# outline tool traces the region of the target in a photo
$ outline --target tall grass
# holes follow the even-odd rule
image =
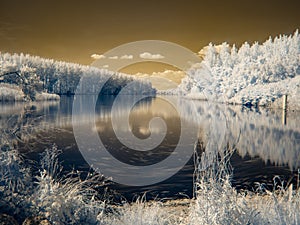
[[[55,145],[53,147],[44,151],[42,155],[38,166],[39,170],[35,176],[24,162],[24,158],[15,150],[1,151],[0,172],[0,212],[14,216],[20,223],[30,216],[40,216],[47,219],[54,224],[132,224],[139,225],[154,224],[159,225],[174,224],[300,224],[300,190],[291,186],[285,187],[277,176],[274,180],[274,188],[272,192],[264,189],[263,185],[258,186],[257,191],[253,192],[247,191],[237,191],[231,184],[232,169],[229,162],[232,152],[227,150],[220,154],[210,155],[213,153],[205,152],[200,156],[195,154],[195,165],[194,198],[189,200],[187,204],[177,204],[168,202],[156,201],[147,202],[145,198],[139,198],[135,203],[125,203],[120,206],[111,205],[108,201],[97,198],[98,193],[93,187],[102,185],[105,180],[101,175],[88,174],[82,178],[80,172],[73,172],[66,175],[62,174],[62,168],[58,159],[60,152]]]
[[[96,185],[100,185],[106,180],[100,175],[95,175],[90,173],[82,179],[79,172],[75,172],[65,175],[61,175],[62,168],[59,163],[58,156],[60,152],[55,145],[50,149],[46,149],[41,157],[38,174],[34,178],[32,172],[28,167],[24,167],[24,162],[19,153],[15,150],[11,150],[7,152],[2,151],[0,155],[1,159],[0,170],[0,193],[1,197],[0,206],[0,212],[11,215],[20,222],[24,221],[28,216],[41,216],[47,219],[54,224],[100,224],[105,205],[105,201],[97,200],[96,196],[98,195],[97,191],[92,188]]]
[[[162,202],[154,202],[148,203],[143,199],[138,199],[134,204],[126,203],[123,206],[113,209],[113,213],[108,214],[105,218],[104,223],[113,225],[134,224],[143,225],[154,224],[170,224],[170,221],[172,221],[172,215],[168,214],[168,211],[164,209]]]
[[[195,194],[196,198],[190,207],[189,220],[189,224],[300,224],[300,190],[298,186],[294,191],[292,185],[285,187],[282,182],[276,182],[277,179],[274,179],[274,190],[271,192],[266,190],[263,185],[259,185],[255,192],[245,191],[238,192],[230,183],[231,175],[231,169],[229,161],[232,152],[225,151],[224,157],[216,160],[203,170],[203,164],[207,165],[205,153],[201,158],[197,160],[196,169]]]
[[[24,165],[24,160],[16,150],[2,150],[0,153],[0,212],[3,213],[9,214],[14,216],[18,216],[23,218],[31,214],[28,209],[31,208],[30,204],[28,201],[31,192],[32,186],[30,174],[30,169]]]
[[[36,177],[36,183],[37,185],[33,193],[31,201],[39,213],[54,223],[73,224],[95,224],[101,220],[101,216],[104,212],[105,202],[96,200],[97,192],[92,188],[93,184],[97,183],[100,185],[105,179],[100,175],[94,175],[90,173],[82,180],[79,172],[73,172],[65,176],[60,177],[62,169],[59,163],[58,156],[59,152],[56,146],[51,149],[46,149],[43,155],[41,162],[40,173]]]

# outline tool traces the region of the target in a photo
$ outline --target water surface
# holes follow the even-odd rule
[[[93,101],[97,101],[96,112],[96,126],[91,128],[98,133],[99,137],[111,155],[120,161],[129,165],[143,166],[155,164],[167,158],[174,150],[178,144],[179,138],[183,133],[190,137],[195,136],[199,140],[196,144],[198,155],[203,152],[208,143],[218,147],[230,146],[235,152],[231,159],[233,171],[232,184],[239,189],[248,189],[255,190],[259,182],[267,187],[272,188],[274,176],[279,176],[282,181],[297,183],[297,171],[300,166],[300,113],[289,111],[285,121],[282,117],[284,113],[280,110],[274,110],[262,108],[256,109],[244,108],[240,106],[230,106],[214,104],[171,97],[167,100],[159,97],[140,100],[131,111],[129,118],[126,118],[126,112],[130,109],[129,104],[135,96],[123,96],[121,103],[112,109],[115,96],[101,96],[97,100],[97,96],[81,96],[82,111],[73,121],[83,126],[90,119],[91,113],[85,111],[86,106]],[[5,103],[0,106],[0,124],[2,131],[8,133],[20,128],[24,131],[18,140],[11,139],[28,158],[37,159],[38,154],[55,143],[62,152],[60,159],[64,167],[65,172],[74,169],[84,171],[91,171],[91,169],[78,149],[73,133],[72,115],[72,97],[62,97],[60,102],[32,103],[28,105],[23,103],[13,104]],[[173,176],[162,182],[148,186],[138,187],[131,187],[114,183],[106,184],[110,193],[115,193],[116,200],[124,198],[130,201],[137,195],[146,192],[148,199],[155,198],[174,198],[187,196],[192,197],[193,187],[194,155],[188,155],[189,159],[185,166]],[[158,135],[164,135],[161,144],[149,151],[138,151],[125,146],[119,136],[128,138],[130,134],[142,140],[146,140],[150,135],[149,122],[156,117],[163,119],[167,128],[165,131],[160,124],[154,124],[151,128],[152,133]],[[110,159],[103,158],[100,163],[109,165]],[[185,149],[195,145],[191,137],[191,142],[186,144]],[[117,120],[117,127],[112,127],[112,117]],[[124,172],[116,168],[111,168],[120,175]],[[181,121],[185,124],[184,130]],[[195,125],[198,129],[194,132]]]

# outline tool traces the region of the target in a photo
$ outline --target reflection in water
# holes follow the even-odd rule
[[[181,116],[182,116],[199,124],[200,130],[204,124],[199,119],[204,112],[209,113],[213,116],[223,115],[226,119],[227,128],[226,141],[232,145],[236,146],[239,155],[243,157],[247,155],[251,157],[259,157],[266,162],[274,163],[277,165],[288,165],[291,170],[296,169],[300,166],[300,116],[299,112],[288,112],[288,123],[285,125],[282,124],[282,111],[262,108],[254,110],[247,108],[241,108],[241,106],[215,105],[209,105],[199,101],[194,101],[191,108],[191,101],[182,99],[180,101]]]
[[[128,164],[139,166],[145,166],[160,162],[172,153],[176,146],[177,146],[180,134],[180,119],[178,113],[171,104],[159,98],[147,98],[140,101],[131,109],[127,107],[129,100],[128,98],[133,98],[130,96],[122,96],[122,101],[120,101],[126,105],[119,105],[112,110],[101,110],[104,104],[104,109],[108,109],[108,104],[101,99],[98,102],[97,108],[98,116],[97,114],[96,128],[100,138],[107,150],[118,160]],[[132,149],[127,145],[126,145],[121,142],[130,140],[132,134],[138,138],[144,140],[149,138],[152,143],[155,139],[149,136],[154,134],[164,136],[161,142],[155,144],[155,147],[147,151],[140,151]],[[162,118],[166,124],[167,130],[165,136],[163,134],[161,124],[157,123],[152,123],[151,130],[149,126],[151,119],[156,117]],[[112,118],[115,118],[116,127],[112,127]],[[125,112],[126,110],[131,111],[128,119]],[[137,143],[133,143],[137,149],[139,149],[139,145]],[[118,132],[118,137],[116,136],[116,132]]]
[[[299,168],[299,157],[299,129],[297,125],[300,119],[297,113],[289,112],[287,125],[282,125],[281,116],[281,111],[266,109],[260,109],[252,110],[238,106],[228,106],[184,99],[170,98],[170,101],[174,103],[178,111],[171,110],[165,106],[165,102],[157,99],[148,99],[139,103],[132,111],[131,116],[130,126],[121,126],[114,128],[125,133],[134,133],[137,137],[146,138],[149,133],[149,119],[156,115],[163,117],[169,129],[169,134],[173,132],[170,137],[177,137],[181,135],[178,132],[179,123],[174,121],[179,117],[187,124],[198,125],[198,139],[206,147],[205,152],[213,151],[222,147],[228,143],[231,146],[235,146],[238,154],[233,156],[234,164],[238,168],[234,168],[235,178],[244,182],[249,181],[250,186],[257,182],[265,182],[264,177],[269,182],[276,175],[284,175],[289,176],[286,168],[276,167],[268,163],[284,166],[288,165],[290,170]],[[122,104],[111,112],[110,110],[113,98],[108,101],[102,98],[101,102],[106,110],[100,110],[96,129],[105,140],[107,145],[112,147],[111,153],[127,162],[135,163],[139,160],[144,160],[147,158],[126,150],[122,147],[115,148],[117,139],[114,137],[110,121],[111,117],[117,117],[121,121],[127,121],[125,114],[129,109],[126,98],[131,96],[124,96]],[[151,163],[156,162],[165,157],[164,153],[169,153],[168,150],[174,148],[170,143],[164,142],[162,146],[161,158],[156,155],[152,155],[153,159],[147,162]],[[213,157],[207,158],[207,164],[203,169],[207,167],[215,154],[206,154]],[[189,170],[190,175],[193,170],[192,165]],[[152,131],[159,132],[159,128]],[[223,138],[223,131],[225,127],[225,134]],[[175,182],[168,180],[169,184]],[[212,138],[209,142],[209,137]]]
[[[142,186],[157,183],[170,177],[180,170],[192,156],[193,152],[193,146],[196,140],[195,126],[192,124],[181,123],[178,117],[170,117],[170,113],[175,109],[173,105],[165,101],[163,110],[157,111],[152,110],[152,106],[157,105],[158,108],[161,104],[161,100],[157,98],[151,100],[145,99],[146,103],[142,99],[139,104],[130,111],[130,107],[135,100],[127,96],[122,96],[119,103],[114,107],[118,97],[115,100],[110,114],[106,115],[100,113],[100,118],[97,117],[93,118],[93,112],[88,113],[87,124],[73,124],[74,132],[79,147],[82,154],[88,163],[103,173],[104,175],[114,177],[116,182],[132,186]],[[109,132],[109,129],[99,134],[95,132],[100,130],[95,126],[94,120],[98,121],[101,120],[101,116],[105,118],[111,118],[112,123],[109,122],[105,124],[108,128],[113,124],[113,132]],[[147,139],[140,139],[132,134],[132,128],[137,127],[137,130],[147,130],[148,126],[153,131]],[[75,117],[85,112],[84,110],[95,103],[85,101],[83,109],[78,98],[77,106],[73,113],[76,112]],[[132,116],[136,115],[134,123],[135,125],[137,120],[143,122],[134,126],[130,123]],[[160,118],[160,120],[156,119],[157,116],[163,115],[164,110],[166,113],[166,119]],[[141,123],[147,124],[147,127],[142,127]],[[143,96],[136,96],[138,101]],[[126,108],[121,106],[126,102]],[[150,145],[155,147],[148,150]],[[101,124],[101,130],[103,130],[103,124]],[[154,131],[160,129],[159,133]],[[127,143],[123,145],[118,142]],[[101,112],[101,105],[98,111]],[[106,103],[103,106],[108,107]],[[164,131],[167,134],[165,138]],[[150,107],[146,105],[150,103]],[[153,115],[155,117],[150,120]],[[111,156],[115,152],[114,157]],[[144,120],[149,120],[149,123]],[[99,135],[102,141],[99,140]]]
[[[243,177],[252,176],[250,169],[255,167],[259,170],[267,169],[274,170],[275,167],[265,166],[252,159],[260,158],[265,162],[283,166],[287,165],[291,171],[300,167],[300,117],[299,112],[287,112],[287,125],[282,125],[282,111],[261,108],[254,110],[234,106],[211,104],[204,102],[169,97],[174,106],[159,98],[148,98],[141,101],[132,109],[128,120],[125,115],[130,108],[128,102],[134,96],[122,96],[122,100],[118,106],[111,111],[114,100],[114,96],[102,96],[98,101],[96,109],[97,116],[96,121],[96,126],[91,128],[98,133],[101,139],[114,157],[123,162],[138,165],[146,165],[155,163],[164,159],[173,151],[177,144],[180,136],[180,119],[189,126],[197,125],[199,142],[211,147],[206,149],[220,148],[224,128],[226,128],[223,143],[236,147],[238,155],[234,156],[236,169]],[[43,133],[46,138],[51,139],[51,143],[56,142],[64,151],[65,165],[71,168],[75,166],[88,169],[86,165],[82,166],[84,161],[78,152],[72,132],[72,98],[62,97],[60,103],[55,102],[37,103],[33,105],[17,104],[1,104],[0,109],[1,144],[5,141],[13,141],[20,140],[25,141],[31,138],[33,133]],[[166,135],[161,144],[157,147],[150,151],[140,152],[127,148],[115,136],[115,128],[121,134],[130,133],[143,140],[150,137],[149,121],[155,117],[160,117],[165,121],[167,128]],[[151,189],[167,190],[172,193],[183,191],[188,192],[192,188],[191,179],[193,169],[192,160],[177,175],[156,186],[152,186]],[[74,122],[83,125],[91,118],[91,112],[85,111],[85,105],[97,100],[97,96],[81,96],[82,108],[82,114],[76,116]],[[113,129],[111,121],[112,116],[119,121],[128,121],[128,124],[118,123],[123,125],[118,126]],[[151,128],[152,133],[161,134],[161,126],[154,123]],[[147,191],[150,187],[143,187],[138,189],[132,189],[129,191]],[[247,171],[238,170],[247,163]],[[44,143],[40,143],[37,148],[45,148]],[[185,133],[189,134],[189,129],[185,129]],[[208,137],[214,138],[210,142]],[[279,174],[283,171],[275,171]],[[10,136],[13,133],[15,137]]]
[[[35,104],[27,103],[0,103],[0,138],[1,148],[15,148],[19,142],[24,143],[29,142],[30,139],[34,139],[38,136],[39,132],[43,132],[50,129],[53,129],[53,126],[50,126],[46,121],[44,115],[51,115],[52,109],[58,106],[58,102],[45,102],[41,103],[33,103]]]
[[[209,104],[199,101],[193,101],[185,99],[171,100],[177,104],[178,112],[163,100],[147,98],[139,103],[132,109],[129,120],[130,128],[122,126],[116,127],[124,132],[131,132],[139,138],[146,138],[150,135],[149,124],[150,119],[157,117],[163,118],[168,125],[168,138],[173,139],[171,138],[180,136],[178,126],[180,118],[188,122],[196,124],[199,128],[198,136],[204,144],[210,128],[210,122],[212,117],[218,117],[214,119],[219,120],[219,117],[226,118],[226,140],[232,144],[237,146],[238,153],[243,157],[247,155],[254,157],[258,156],[266,162],[269,161],[278,165],[287,165],[292,169],[298,169],[300,162],[300,113],[289,111],[287,125],[282,125],[282,111],[261,108],[258,110],[252,110],[238,106],[232,106]],[[25,128],[30,118],[34,118],[36,122],[35,129],[40,128],[38,130],[56,127],[67,128],[72,126],[72,103],[71,98],[62,98],[61,103],[53,102],[36,103],[33,105],[27,105],[23,103],[9,104],[1,104],[0,111],[1,118],[0,123],[1,129],[13,129],[13,127]],[[132,98],[132,96],[124,96],[121,104],[111,112],[110,110],[114,100],[114,96],[104,96],[98,100],[97,123],[96,129],[104,139],[109,139],[109,135],[113,132],[110,121],[112,115],[121,120],[125,120],[123,113],[129,110],[127,98]],[[86,112],[78,116],[77,122],[83,124],[90,112]],[[87,102],[90,97],[82,96],[83,107]],[[151,131],[160,133],[160,127],[153,126]],[[93,99],[96,100],[97,96]]]

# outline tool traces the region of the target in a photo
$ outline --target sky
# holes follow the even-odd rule
[[[225,41],[231,44],[235,43],[239,45],[245,41],[252,42],[257,41],[262,42],[270,36],[275,36],[279,34],[290,34],[300,27],[300,1],[288,0],[267,0],[263,1],[253,0],[235,0],[229,1],[203,0],[173,0],[159,1],[125,0],[121,1],[111,0],[84,1],[72,0],[63,0],[57,1],[51,0],[0,0],[0,52],[19,53],[21,52],[48,58],[83,64],[89,64],[94,61],[90,56],[95,53],[101,54],[119,45],[138,40],[163,40],[177,43],[195,52],[212,42],[218,44]]]

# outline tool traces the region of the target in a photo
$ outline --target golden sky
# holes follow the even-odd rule
[[[125,0],[121,1],[111,0],[99,0],[95,1],[83,0],[57,1],[51,0],[0,0],[0,52],[22,52],[49,58],[85,64],[89,64],[94,60],[89,57],[94,53],[100,54],[125,43],[139,40],[154,39],[175,42],[196,52],[210,42],[217,43],[225,41],[240,44],[247,40],[249,42],[265,40],[269,35],[273,36],[283,33],[291,33],[300,27],[300,1],[276,0],[246,0],[219,1],[213,0],[194,0],[173,0],[161,1]]]

